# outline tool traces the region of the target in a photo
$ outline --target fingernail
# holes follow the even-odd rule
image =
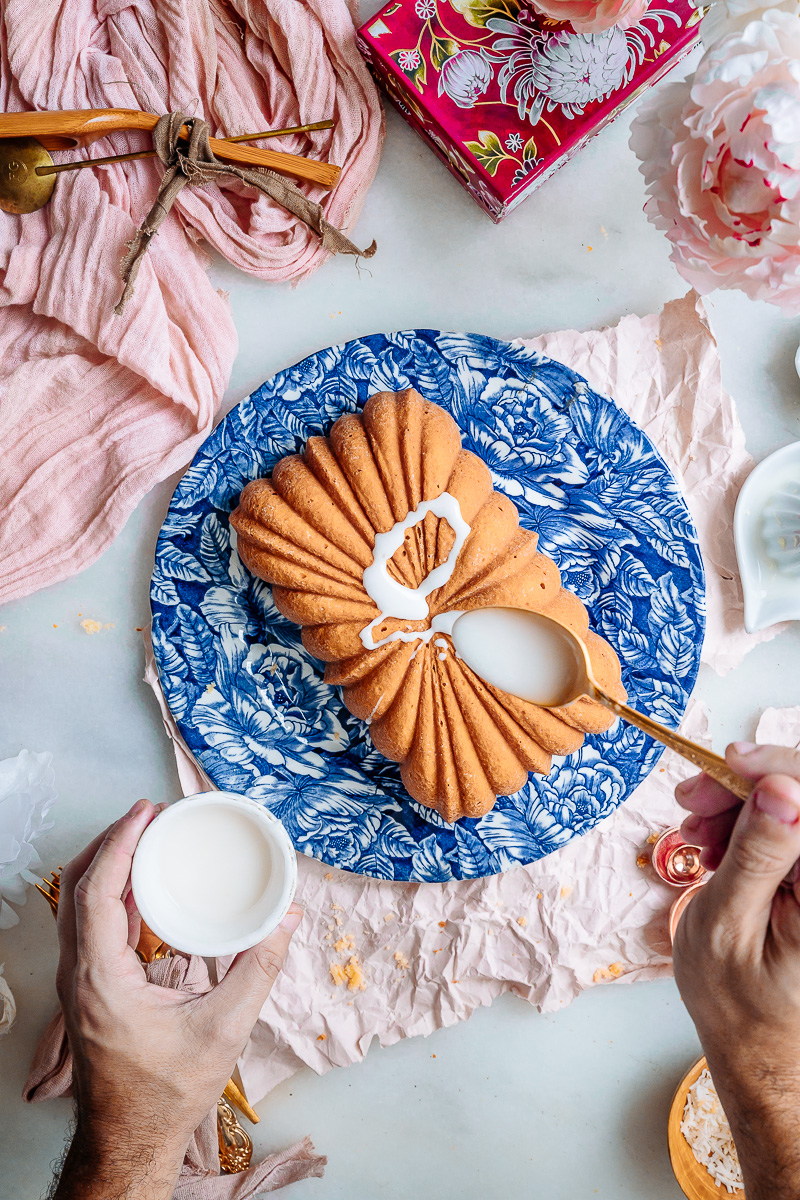
[[[795,825],[800,818],[800,809],[796,804],[768,788],[763,789],[757,788],[753,794],[754,805],[758,810],[774,820],[786,825]]]
[[[703,819],[700,815],[692,814],[682,822],[681,829],[683,831],[693,832],[700,827]]]
[[[126,815],[130,818],[137,816],[143,811],[147,803],[145,799],[140,799],[131,807]]]
[[[744,756],[749,754],[760,748],[756,743],[741,741],[732,743],[732,749],[738,754]]]
[[[280,928],[292,934],[295,932],[301,922],[304,915],[302,911],[289,911],[280,922]]]

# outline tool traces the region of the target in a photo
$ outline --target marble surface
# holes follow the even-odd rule
[[[672,983],[596,988],[560,1014],[544,1017],[509,996],[462,1026],[385,1050],[373,1047],[364,1064],[319,1078],[306,1071],[273,1092],[261,1105],[256,1147],[277,1149],[308,1132],[330,1160],[326,1178],[294,1185],[295,1200],[405,1200],[409,1195],[476,1200],[680,1200],[666,1152],[666,1115],[675,1084],[699,1052],[696,1035]],[[605,131],[500,227],[495,228],[410,130],[390,111],[384,158],[354,238],[378,241],[378,254],[358,272],[350,260],[334,260],[297,289],[254,282],[221,263],[212,268],[217,285],[229,291],[241,343],[226,399],[226,409],[275,371],[328,344],[375,331],[425,326],[514,337],[566,326],[585,328],[614,322],[627,312],[646,314],[687,289],[668,262],[667,242],[642,216],[643,185],[627,143],[627,117]],[[141,633],[148,619],[147,588],[155,539],[175,480],[147,496],[114,546],[84,574],[0,610],[0,759],[25,747],[53,752],[59,798],[53,830],[39,844],[47,868],[63,862],[141,794],[157,801],[177,796],[177,777],[153,698],[142,682]],[[55,928],[45,903],[32,891],[17,928],[0,932],[0,956],[20,1007],[17,1024],[0,1045],[0,1200],[39,1196],[61,1151],[71,1108],[66,1101],[26,1108],[18,1097],[35,1041],[54,1007]],[[736,398],[755,458],[800,437],[800,387],[793,364],[800,324],[734,293],[708,302],[728,388]],[[764,706],[796,703],[800,639],[797,625],[756,651],[724,681],[704,670],[696,691],[710,706],[716,744],[751,733]],[[79,627],[84,616],[113,626],[90,638]]]

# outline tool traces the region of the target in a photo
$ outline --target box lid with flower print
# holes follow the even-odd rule
[[[407,121],[420,133],[489,215],[498,222],[642,91],[663,75],[695,43],[701,11],[689,0],[653,0],[636,23],[626,28],[615,26],[598,33],[576,33],[569,24],[544,17],[526,0],[393,0],[359,30],[359,45],[376,76]]]

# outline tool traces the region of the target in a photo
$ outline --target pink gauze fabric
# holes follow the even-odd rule
[[[24,217],[0,212],[0,513],[0,601],[22,596],[75,573],[95,560],[115,537],[140,499],[153,485],[187,463],[210,430],[237,351],[237,338],[228,304],[207,278],[208,257],[198,244],[203,239],[241,270],[268,281],[300,281],[327,257],[316,235],[273,202],[232,179],[221,186],[184,189],[141,265],[134,295],[121,318],[112,313],[121,291],[120,260],[157,192],[162,164],[146,160],[60,175],[48,206]],[[0,0],[0,111],[139,107],[159,114],[179,108],[205,118],[220,136],[334,118],[334,130],[271,140],[271,147],[338,163],[344,170],[334,191],[308,188],[334,226],[351,230],[377,166],[384,129],[377,93],[355,45],[353,18],[345,0],[173,0],[68,0],[49,5]],[[115,134],[84,149],[56,152],[55,161],[108,155],[148,147],[148,134]]]
[[[323,1175],[326,1158],[316,1155],[308,1137],[286,1149],[273,1154],[243,1171],[229,1175],[220,1175],[216,1107],[207,1116],[195,1132],[187,1150],[173,1200],[246,1200],[269,1191],[274,1191],[298,1180]],[[23,1098],[27,1103],[72,1095],[72,1060],[62,1015],[59,1010],[48,1026],[39,1042],[23,1091]],[[211,987],[207,966],[201,957],[178,955],[150,963],[145,970],[149,981],[160,986],[201,994]]]

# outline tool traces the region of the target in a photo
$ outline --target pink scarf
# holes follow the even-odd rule
[[[209,283],[202,238],[240,269],[268,281],[301,280],[327,257],[317,236],[276,204],[236,183],[183,190],[141,265],[134,294],[121,318],[112,313],[120,292],[120,259],[156,194],[162,166],[148,160],[60,175],[48,206],[22,217],[0,214],[0,601],[22,596],[76,573],[103,553],[147,490],[187,463],[210,430],[238,347],[228,304]],[[59,5],[0,0],[0,110],[141,107],[158,114],[180,108],[207,119],[215,132],[233,134],[334,117],[335,130],[276,140],[269,145],[335,162],[344,170],[333,193],[311,190],[333,226],[352,229],[378,162],[383,130],[378,96],[355,46],[353,22],[345,0],[117,0],[65,0]],[[117,134],[88,148],[94,157],[146,147],[146,135]],[[56,162],[87,155],[80,150],[56,153]]]

